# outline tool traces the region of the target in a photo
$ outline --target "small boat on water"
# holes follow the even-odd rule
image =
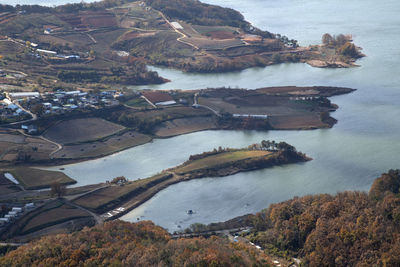
[[[194,213],[193,210],[188,210],[187,213],[188,214],[190,215]]]

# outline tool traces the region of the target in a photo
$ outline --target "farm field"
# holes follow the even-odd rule
[[[49,160],[49,154],[57,148],[57,146],[49,142],[36,137],[27,137],[23,135],[18,132],[12,132],[8,133],[4,132],[5,133],[0,133],[0,160],[6,162],[10,162],[19,161],[27,159],[34,161],[39,160]]]
[[[61,204],[59,207],[46,209],[47,208],[43,208],[41,212],[35,216],[31,216],[28,220],[25,221],[26,225],[22,228],[21,233],[22,235],[37,231],[50,226],[58,224],[75,219],[78,219],[86,217],[92,217],[89,213],[70,205],[60,203]]]
[[[68,203],[61,199],[54,200],[51,200],[31,211],[23,215],[21,218],[11,225],[7,231],[2,233],[1,238],[6,239],[13,237],[23,242],[37,238],[43,235],[54,234],[69,232],[74,229],[79,229],[86,225],[92,225],[94,220],[91,214]]]
[[[93,43],[93,41],[89,38],[87,34],[81,33],[70,33],[66,34],[58,34],[54,35],[54,36],[66,41],[66,42],[71,43],[79,47],[84,47]]]
[[[124,129],[124,127],[107,121],[99,118],[86,118],[84,119],[75,119],[61,122],[51,127],[45,132],[44,136],[49,139],[56,142],[64,144],[84,142],[99,139],[115,134],[120,131]]]
[[[133,131],[129,131],[121,135],[115,135],[105,140],[87,143],[72,145],[67,145],[53,155],[53,158],[71,159],[86,158],[103,156],[117,152],[121,150],[136,146],[149,142],[153,139],[146,135]]]
[[[192,161],[190,161],[187,163],[174,169],[175,172],[181,174],[187,173],[207,168],[212,168],[216,166],[246,159],[266,156],[273,153],[267,151],[253,150],[241,150],[243,151],[224,152],[216,155],[208,156],[204,158]]]
[[[220,50],[229,48],[233,47],[242,46],[245,44],[239,39],[223,39],[219,40],[217,39],[201,38],[193,37],[187,38],[189,37],[185,37],[181,39],[182,41],[190,43],[197,47],[201,49],[208,50]]]
[[[176,107],[171,107],[162,109],[142,111],[138,112],[134,112],[134,114],[138,117],[142,119],[149,120],[155,120],[159,119],[163,121],[175,119],[179,118],[194,117],[206,116],[214,114],[210,111],[205,109],[195,109],[191,107],[188,107],[178,106]]]
[[[199,98],[199,104],[207,106],[215,110],[228,112],[232,114],[245,114],[268,115],[274,115],[285,114],[285,115],[294,113],[298,112],[286,105],[269,105],[267,104],[263,106],[249,105],[248,104],[244,105],[237,104],[226,101],[220,98]]]
[[[234,28],[229,26],[211,26],[195,25],[191,25],[193,29],[197,31],[199,33],[205,35],[208,33],[213,32],[227,32],[234,33],[237,29]]]
[[[76,181],[67,176],[63,172],[42,170],[28,167],[16,167],[12,168],[3,170],[3,172],[8,172],[12,174],[16,180],[18,180],[21,185],[26,189],[38,189],[50,187],[54,183],[58,183],[66,185],[69,184],[74,184]]]
[[[197,117],[193,118],[189,118],[177,119],[169,121],[164,122],[156,129],[155,134],[160,137],[169,137],[188,133],[205,130],[209,129],[213,129],[217,128],[216,123],[213,117]]]
[[[270,125],[275,129],[280,129],[284,130],[291,129],[312,129],[329,127],[329,125],[321,121],[321,118],[319,114],[313,113],[309,113],[297,114],[277,116],[270,116],[269,121]]]

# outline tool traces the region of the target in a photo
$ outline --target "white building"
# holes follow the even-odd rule
[[[176,101],[172,100],[168,101],[160,102],[155,103],[156,106],[165,106],[172,105],[176,104]]]
[[[13,206],[12,211],[14,211],[18,213],[22,212],[22,208],[18,207],[14,207]]]
[[[268,117],[268,115],[264,115],[250,114],[234,114],[231,116],[238,118],[254,118],[267,119]]]
[[[183,30],[184,29],[179,22],[171,22],[171,24],[175,29],[179,30]]]
[[[35,50],[40,53],[48,54],[52,55],[56,55],[57,53],[58,52],[48,50],[40,49]]]
[[[38,92],[18,92],[14,93],[9,93],[9,97],[12,99],[16,99],[33,98],[38,98],[40,97],[40,93]]]

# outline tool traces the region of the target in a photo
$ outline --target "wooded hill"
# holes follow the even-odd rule
[[[212,237],[207,239],[199,238],[172,240],[170,235],[163,229],[149,222],[142,222],[134,224],[116,221],[71,234],[46,237],[10,252],[0,259],[0,266],[21,266],[34,265],[53,266],[57,265],[82,266],[128,265],[143,266],[267,266],[271,261],[267,255],[277,254],[282,257],[301,257],[303,266],[400,266],[400,170],[391,170],[374,181],[369,193],[359,192],[343,192],[334,196],[326,194],[302,197],[271,205],[269,208],[257,214],[236,219],[244,224],[253,225],[254,230],[245,237],[265,249],[265,254],[243,243],[231,243],[226,238]]]
[[[374,181],[369,193],[361,192],[343,192],[334,196],[325,194],[297,198],[277,204],[273,204],[267,209],[259,213],[252,219],[255,230],[249,237],[254,242],[265,248],[269,251],[283,255],[293,255],[303,258],[305,266],[400,266],[400,170],[391,170]]]
[[[268,266],[271,261],[266,255],[249,245],[237,243],[232,243],[227,239],[218,237],[183,239],[172,240],[168,232],[150,222],[142,222],[134,224],[120,221],[107,222],[102,226],[87,228],[77,233],[45,237],[40,240],[21,247],[0,259],[0,266],[141,266],[145,267],[152,266]]]

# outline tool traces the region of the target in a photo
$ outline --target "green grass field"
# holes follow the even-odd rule
[[[224,152],[216,155],[208,156],[208,157],[192,161],[176,168],[175,172],[181,174],[203,169],[207,168],[211,168],[222,164],[231,163],[242,160],[246,159],[259,157],[267,155],[272,153],[267,151],[253,150],[244,150],[242,151]]]
[[[9,169],[5,171],[11,173],[19,182],[25,189],[37,189],[49,187],[54,183],[58,183],[67,185],[68,184],[72,184],[77,182],[66,175],[62,172],[56,171],[49,171],[26,167],[14,167],[16,168]]]

